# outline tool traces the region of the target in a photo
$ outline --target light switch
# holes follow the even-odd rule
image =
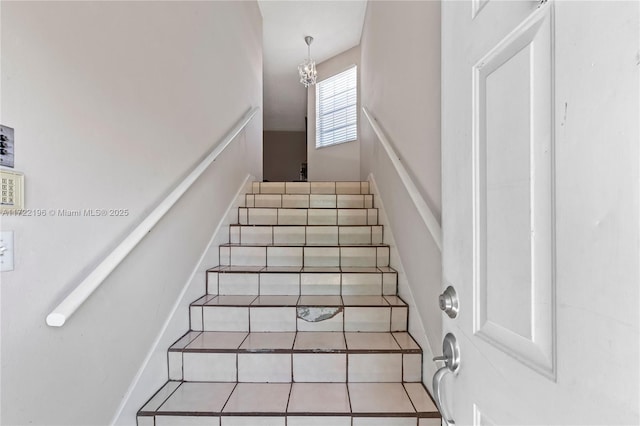
[[[0,231],[0,272],[10,271],[14,270],[14,236],[13,231]]]

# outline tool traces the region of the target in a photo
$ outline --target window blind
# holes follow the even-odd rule
[[[316,148],[357,140],[357,65],[316,84]]]

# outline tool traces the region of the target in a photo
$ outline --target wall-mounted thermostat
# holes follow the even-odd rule
[[[0,125],[0,166],[14,168],[14,129],[6,126]]]
[[[24,208],[24,175],[19,172],[11,171],[4,169],[0,169],[0,184],[1,182],[0,191],[0,211],[7,210],[13,210],[15,209],[20,210]]]

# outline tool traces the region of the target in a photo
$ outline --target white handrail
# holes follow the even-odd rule
[[[362,109],[369,122],[395,168],[408,193],[426,226],[430,232],[438,248],[442,251],[442,230],[438,221],[426,202],[421,195],[417,187],[411,178],[406,169],[403,165],[399,157],[392,147],[387,138],[375,119],[365,106]]]
[[[151,230],[200,176],[206,170],[245,127],[258,111],[260,107],[254,107],[248,111],[228,133],[220,143],[216,145],[213,149],[191,172],[125,239],[88,275],[84,279],[46,318],[48,326],[61,327],[66,321],[92,294],[121,262]]]

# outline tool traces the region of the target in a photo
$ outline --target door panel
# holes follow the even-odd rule
[[[553,83],[551,15],[547,12],[534,14],[511,32],[473,66],[473,148],[474,185],[473,189],[474,235],[474,333],[524,363],[551,377],[555,375],[553,345],[554,341],[553,196],[552,166],[553,151],[552,128],[553,106],[551,101]]]

